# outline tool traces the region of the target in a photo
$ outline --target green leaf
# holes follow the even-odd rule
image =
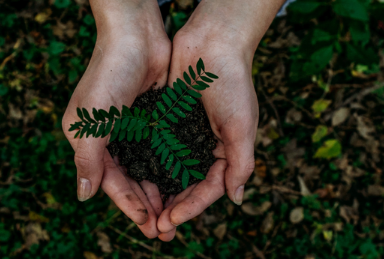
[[[104,117],[100,115],[98,111],[97,111],[94,107],[92,111],[94,119],[97,121],[101,121],[105,122],[105,121]]]
[[[162,97],[164,101],[167,105],[168,107],[172,107],[172,102],[169,97],[165,94],[163,92]]]
[[[369,17],[367,8],[359,1],[357,0],[338,0],[333,2],[333,11],[337,14],[341,16],[358,20],[365,22],[369,22]]]
[[[370,36],[369,24],[363,22],[351,20],[350,25],[350,31],[352,39],[355,43],[359,43],[360,41],[363,45],[363,46],[367,44],[369,42],[370,38],[371,34]]]
[[[152,136],[151,143],[155,142],[159,137],[159,134],[158,134],[156,129],[154,127],[152,130]]]
[[[175,178],[178,174],[181,168],[181,164],[179,160],[175,165],[174,169],[172,173],[172,179],[176,179]]]
[[[329,159],[334,157],[338,157],[341,153],[341,145],[338,140],[334,139],[330,139],[332,140],[327,140],[322,147],[319,148],[316,152],[314,156],[314,158],[322,158]]]
[[[132,141],[135,134],[135,131],[128,131],[127,136],[127,141],[130,141],[128,142]]]
[[[155,127],[160,128],[168,128],[171,126],[163,120],[161,120],[160,122],[159,120],[159,124]]]
[[[191,159],[186,159],[188,160],[184,160],[183,163],[185,165],[189,166],[199,164],[200,162],[199,160]]]
[[[179,78],[177,78],[176,81],[179,86],[184,90],[188,89],[187,88],[187,85],[183,82],[185,81],[183,81]]]
[[[152,112],[152,116],[154,120],[158,120],[159,116],[157,112],[157,110],[155,110]]]
[[[118,109],[116,107],[112,106],[111,105],[109,112],[111,118],[112,116],[112,118],[116,115],[118,117],[120,117],[120,113]]]
[[[8,241],[11,236],[11,232],[5,229],[0,228],[0,240],[1,242],[5,242]],[[5,256],[5,258],[10,258],[6,256]],[[8,247],[6,246],[5,246],[6,249]],[[0,225],[1,227],[3,226],[1,225]],[[2,247],[3,248],[5,247],[4,246]]]
[[[103,133],[105,128],[105,123],[101,123],[99,126],[98,130],[95,136],[95,138],[97,138],[101,136],[102,136]]]
[[[178,140],[174,138],[170,139],[169,139],[166,141],[168,145],[174,145],[180,142],[178,141],[180,140]]]
[[[163,130],[159,133],[161,133],[162,136],[163,134],[163,136],[171,132],[170,130]]]
[[[188,90],[187,93],[196,98],[200,98],[203,96],[201,94],[193,90]]]
[[[120,129],[121,123],[121,119],[116,119],[114,126],[114,132],[118,132]]]
[[[329,104],[331,104],[332,101],[330,100],[318,99],[320,100],[315,101],[312,106],[313,111],[316,113],[320,113],[324,111],[328,108]]]
[[[155,141],[154,142],[151,147],[151,149],[155,148],[161,144],[162,140],[161,138]]]
[[[179,85],[175,82],[174,81],[173,86],[175,91],[181,95],[183,92]]]
[[[164,163],[169,154],[170,150],[167,148],[162,151],[161,160],[161,164],[165,164]]]
[[[174,123],[178,123],[178,120],[173,114],[169,113],[165,116],[172,121]]]
[[[171,110],[173,111],[179,116],[183,118],[187,117],[186,116],[184,112],[182,112],[179,108],[175,107]]]
[[[84,117],[87,121],[92,123],[96,123],[96,121],[91,118],[88,112],[85,108],[82,108],[83,113]]]
[[[125,129],[127,127],[130,120],[129,118],[124,118],[122,121],[121,125],[121,129]]]
[[[213,81],[213,80],[207,77],[203,76],[199,77],[204,81],[208,83],[212,83]]]
[[[166,109],[162,103],[158,102],[156,102],[157,105],[161,112],[165,114],[166,113]]]
[[[140,130],[137,130],[135,136],[135,140],[138,142],[140,142],[142,137],[142,130],[138,129]]]
[[[178,104],[183,108],[188,111],[192,111],[192,109],[188,104],[181,101],[179,101]]]
[[[87,133],[91,125],[92,124],[89,123],[85,124],[86,125],[82,128],[81,132],[80,137],[81,139],[85,133]]]
[[[71,126],[68,131],[72,131],[78,129],[82,126],[82,122],[77,122],[73,124],[71,124]]]
[[[189,173],[196,178],[199,179],[203,180],[207,178],[204,176],[204,175],[197,171],[193,170],[189,170]]]
[[[191,79],[185,71],[183,74],[183,77],[186,83],[189,85],[191,84]]]
[[[181,157],[189,155],[191,152],[191,150],[187,149],[186,150],[182,150],[176,153],[176,156]]]
[[[205,74],[209,77],[213,79],[218,79],[219,77],[218,76],[214,74],[209,72],[205,72]]]
[[[166,147],[165,143],[162,143],[158,148],[155,153],[155,155],[159,155],[165,148]]]
[[[169,96],[175,101],[177,100],[177,97],[173,90],[169,87],[166,87],[166,90]]]
[[[119,132],[112,131],[111,136],[109,140],[109,142],[110,142],[114,141],[117,137],[118,135],[119,137]]]
[[[122,110],[123,116],[133,116],[130,110],[127,106],[123,105],[123,109]]]
[[[99,114],[100,114],[105,118],[111,118],[108,112],[102,109],[99,109]]]
[[[79,135],[81,132],[81,130],[77,131],[78,132],[74,135],[74,139],[76,139]]]
[[[131,131],[137,124],[138,120],[136,119],[131,119],[127,129],[127,131]]]
[[[149,127],[145,127],[143,133],[143,139],[145,139],[149,136],[150,132]]]
[[[94,136],[95,135],[97,130],[98,124],[95,124],[90,128],[89,133],[90,135]]]
[[[205,90],[206,88],[206,87],[198,85],[192,85],[192,89],[193,88],[197,90]]]
[[[196,78],[195,72],[194,71],[192,67],[193,66],[189,66],[189,72],[193,80],[197,79]]]
[[[197,100],[194,100],[191,96],[185,95],[187,96],[183,96],[183,99],[189,103],[194,104],[198,103],[195,101]]]
[[[145,119],[146,111],[147,110],[143,109],[140,114],[140,117],[144,119]]]
[[[205,70],[204,64],[202,59],[200,58],[198,61],[196,66],[197,68],[198,75],[201,75],[201,70],[205,71],[203,70]]]
[[[123,130],[121,130],[119,134],[119,140],[118,138],[119,142],[123,140],[126,136],[127,131]]]
[[[182,144],[178,144],[170,146],[170,149],[173,150],[180,150],[187,147],[186,145]]]
[[[140,113],[140,109],[137,107],[135,107],[134,110],[134,117],[139,117]]]
[[[106,125],[106,127],[103,134],[103,137],[107,136],[110,132],[112,128],[113,121],[111,118],[111,121],[110,119]]]
[[[168,161],[165,168],[167,169],[165,170],[169,170],[172,165],[174,158],[173,154],[171,154],[168,159]]]
[[[84,119],[83,114],[80,108],[78,106],[77,108],[77,113],[78,117],[82,120]]]
[[[167,140],[172,139],[176,136],[173,134],[165,134],[167,135],[163,135],[163,139]]]
[[[322,3],[311,0],[306,0],[308,1],[303,1],[295,2],[291,3],[288,8],[292,11],[294,12],[303,13],[307,14],[312,12],[320,6],[322,5],[320,4]]]
[[[183,172],[182,177],[182,185],[183,189],[186,189],[188,185],[189,181],[189,177],[190,177],[188,170],[185,169]]]
[[[320,141],[323,137],[327,135],[328,129],[326,126],[322,125],[318,125],[316,128],[316,129],[312,136],[312,141],[315,143]]]
[[[210,86],[204,82],[202,81],[197,80],[196,83],[200,86],[207,88],[211,87]]]

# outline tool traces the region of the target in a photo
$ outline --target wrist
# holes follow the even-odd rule
[[[123,1],[113,0],[109,1],[99,0],[90,0],[90,4],[93,12],[96,23],[98,38],[106,36],[108,37],[113,36],[127,36],[131,37],[140,36],[151,36],[156,37],[165,33],[160,11],[156,0],[129,0]]]
[[[244,0],[240,2],[231,0],[203,0],[198,6],[190,18],[185,26],[186,27],[184,31],[188,32],[193,31],[196,36],[202,37],[209,41],[213,41],[228,45],[252,56],[261,40],[284,0]]]

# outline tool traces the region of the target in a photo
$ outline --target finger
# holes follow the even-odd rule
[[[167,233],[175,229],[175,225],[173,225],[170,219],[170,214],[173,208],[185,198],[190,194],[197,185],[198,184],[193,184],[186,189],[175,197],[174,199],[161,214],[158,220],[157,226],[160,232],[165,233]]]
[[[146,223],[141,225],[138,225],[139,228],[147,238],[151,238],[149,239],[156,238],[160,233],[160,232],[157,227],[157,223],[158,217],[156,213],[151,204],[147,198],[144,192],[138,183],[130,177],[127,176],[126,178],[133,191],[135,192],[144,205],[148,214],[148,219]]]
[[[165,233],[162,233],[157,237],[161,240],[165,242],[169,242],[172,241],[175,236],[176,231],[176,227],[169,232]]]
[[[129,183],[123,173],[119,170],[107,150],[106,152],[104,165],[105,171],[103,178],[103,181],[101,186],[104,191],[115,203],[123,212],[123,213],[138,225],[142,225],[146,223],[148,219],[148,213],[146,208],[135,192],[131,187]]]
[[[252,173],[255,165],[254,161],[254,140],[256,133],[247,134],[245,131],[243,135],[239,135],[236,133],[241,132],[236,130],[231,132],[233,134],[237,134],[236,136],[225,133],[223,135],[227,139],[224,139],[225,153],[228,165],[225,174],[225,181],[226,191],[229,197],[235,204],[240,205],[242,204],[243,197],[244,191],[244,186],[246,182]]]
[[[217,143],[216,147],[212,152],[212,153],[215,157],[216,158],[226,159],[225,151],[223,142],[220,140],[218,140]]]
[[[160,216],[160,215],[163,210],[163,204],[159,190],[156,184],[150,182],[146,180],[145,180],[141,182],[140,181],[140,186],[141,186],[148,200],[155,212],[157,217]]]
[[[209,206],[225,194],[224,176],[224,172],[227,165],[226,160],[220,159],[213,164],[208,173],[206,179],[202,181],[195,187],[191,193],[173,208],[170,214],[170,220],[173,225],[177,226],[199,215]]]
[[[77,169],[77,193],[79,201],[83,201],[87,200],[93,196],[97,191],[100,185],[103,176],[104,168],[104,152],[106,149],[106,139],[102,139],[88,138],[84,137],[84,138],[78,140],[77,145],[75,149],[75,155],[74,159]]]

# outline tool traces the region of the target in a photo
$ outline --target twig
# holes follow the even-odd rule
[[[179,238],[183,236],[182,235],[179,231],[178,233],[177,231],[176,236],[181,243],[188,248],[189,248],[189,246],[187,242],[182,238]],[[197,255],[197,256],[202,258],[205,259],[211,259],[211,258],[204,255],[199,252],[193,250],[189,250],[191,251]]]
[[[367,88],[364,89],[353,95],[347,99],[340,105],[333,110],[336,110],[340,108],[349,104],[356,99],[360,99],[374,91],[379,89],[382,87],[384,87],[384,83],[381,83],[374,86]]]
[[[277,120],[278,126],[279,126],[278,129],[280,136],[284,137],[284,134],[282,129],[281,120],[276,108],[272,101],[267,95],[263,89],[263,87],[260,82],[260,76],[258,76],[258,79],[259,83],[258,83],[260,87],[259,88],[267,101],[270,105],[274,112]]]
[[[128,239],[132,242],[141,246],[152,252],[156,252],[156,250],[152,247],[148,245],[143,242],[136,239],[124,233],[118,229],[115,228],[111,226],[107,226],[115,232],[123,236]],[[171,256],[170,258],[172,258]]]

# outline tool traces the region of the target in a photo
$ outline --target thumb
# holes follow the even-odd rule
[[[74,160],[77,168],[77,193],[79,201],[85,201],[92,197],[97,191],[100,185],[103,176],[104,168],[104,152],[106,145],[107,138],[95,139],[97,138],[87,138],[78,139],[77,146],[75,149],[75,156]]]
[[[226,191],[229,197],[235,204],[240,205],[242,204],[244,190],[244,186],[251,174],[253,173],[255,165],[254,161],[254,147],[253,143],[254,135],[253,133],[249,134],[237,134],[236,135],[237,131],[233,132],[233,131],[229,134],[223,134],[226,138],[223,139],[226,159],[227,159],[227,167],[225,173],[225,179]]]

